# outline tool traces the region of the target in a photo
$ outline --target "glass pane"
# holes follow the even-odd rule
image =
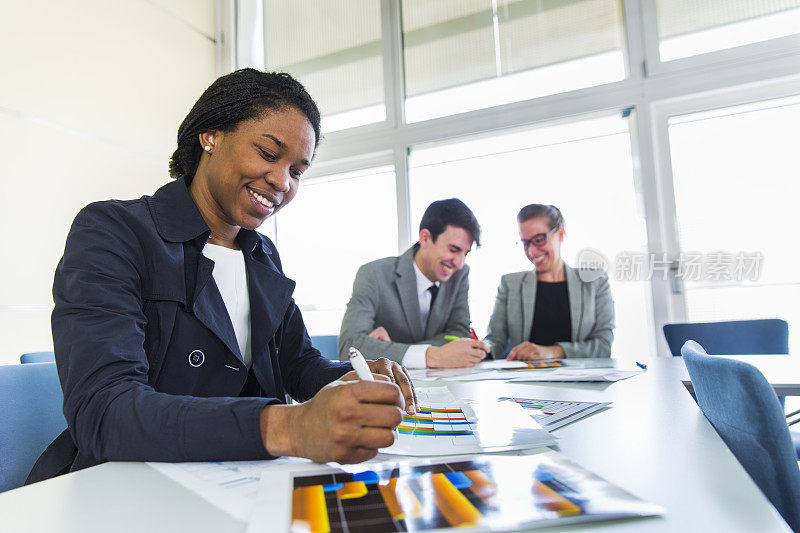
[[[688,315],[691,321],[711,321],[744,318],[783,318],[794,324],[800,324],[800,309],[795,298],[800,290],[800,273],[797,268],[800,252],[788,236],[800,226],[800,215],[795,201],[800,195],[800,154],[797,149],[796,131],[800,118],[800,99],[775,101],[699,114],[675,117],[670,121],[669,132],[680,243],[684,258],[685,284]],[[693,270],[686,266],[692,260],[699,266]],[[797,352],[800,347],[795,336],[793,352]]]
[[[293,296],[301,309],[309,332],[314,335],[338,335],[345,306],[351,295],[353,282],[357,269],[364,263],[397,253],[397,218],[395,188],[395,175],[392,167],[381,167],[363,171],[307,180],[301,183],[298,195],[291,205],[277,215],[277,243],[286,276],[298,282]]]
[[[403,35],[407,99],[405,111],[408,123],[621,80],[625,77],[623,58],[623,17],[619,0],[438,0],[402,0]]]
[[[315,0],[265,0],[265,64],[269,70],[286,71],[297,77],[306,87],[319,106],[323,116],[323,131],[333,131],[385,120],[382,60],[380,3],[373,0],[326,0],[324,10]]]
[[[466,140],[448,145],[414,149],[410,157],[411,221],[417,225],[427,204],[438,199],[458,196],[475,212],[483,231],[483,246],[469,255],[471,317],[477,333],[485,336],[501,274],[533,269],[520,247],[516,215],[522,206],[532,203],[554,204],[560,208],[566,221],[567,236],[562,247],[562,255],[568,264],[575,266],[581,250],[592,248],[611,260],[622,251],[643,254],[647,248],[644,219],[638,214],[627,120],[615,116],[563,125],[524,130]],[[649,284],[643,280],[630,281],[616,280],[610,271],[610,282],[616,310],[615,340],[612,349],[614,357],[629,361],[654,353]]]
[[[707,0],[700,2],[693,0],[656,0],[661,60],[666,61],[758,42],[799,33],[800,29],[800,0]]]

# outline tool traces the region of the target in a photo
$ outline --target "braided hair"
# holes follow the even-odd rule
[[[177,136],[177,148],[169,161],[169,173],[172,178],[183,176],[193,177],[197,169],[202,151],[197,135],[210,130],[234,131],[241,122],[257,117],[266,110],[275,111],[290,108],[295,108],[304,114],[314,129],[315,137],[315,148],[319,143],[321,134],[320,113],[314,101],[302,85],[287,73],[264,72],[250,68],[244,68],[218,78],[203,93],[180,125]]]

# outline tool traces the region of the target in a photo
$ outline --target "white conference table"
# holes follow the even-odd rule
[[[664,517],[607,522],[546,529],[547,531],[654,532],[676,531],[785,532],[791,531],[742,468],[695,404],[681,380],[687,378],[682,358],[661,358],[648,361],[648,370],[641,375],[612,384],[512,384],[496,381],[447,383],[456,395],[474,399],[513,396],[541,399],[612,402],[614,407],[552,432],[558,439],[558,450],[573,461],[642,498],[666,509]],[[100,465],[75,473],[0,494],[0,531],[17,532],[175,532],[244,532],[247,526],[143,463],[114,463]],[[785,389],[800,392],[800,373],[786,356],[754,356],[742,358],[763,367],[770,381],[794,387]],[[433,381],[417,385],[431,386]]]

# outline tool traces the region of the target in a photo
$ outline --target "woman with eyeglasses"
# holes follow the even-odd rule
[[[507,360],[526,360],[557,359],[569,357],[610,357],[614,325],[614,306],[606,273],[590,270],[577,270],[567,265],[561,256],[561,247],[565,234],[564,219],[559,209],[553,205],[531,204],[522,208],[517,217],[521,241],[525,254],[534,265],[534,270],[503,275],[499,286],[486,340],[492,348],[492,356],[500,358],[509,350]]]

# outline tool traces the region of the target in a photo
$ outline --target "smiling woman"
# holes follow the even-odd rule
[[[522,208],[517,217],[520,239],[525,255],[534,266],[534,270],[503,275],[498,291],[486,341],[491,345],[494,357],[502,357],[506,349],[510,348],[507,358],[511,360],[528,360],[573,357],[610,357],[614,323],[614,306],[606,273],[585,269],[575,269],[567,265],[561,255],[561,246],[566,234],[566,224],[561,211],[553,205],[531,204]]]
[[[414,414],[416,402],[410,380],[401,365],[384,359],[368,362],[379,381],[359,382],[349,364],[329,361],[313,348],[292,293],[296,284],[284,276],[276,247],[269,239],[253,230],[295,198],[302,173],[309,167],[320,135],[320,117],[316,105],[302,86],[289,75],[244,69],[219,78],[204,92],[178,130],[178,146],[170,162],[170,174],[177,180],[138,200],[97,202],[86,207],[76,216],[55,274],[52,325],[56,360],[64,394],[64,410],[69,426],[46,450],[30,474],[29,483],[110,460],[147,461],[188,461],[265,459],[281,455],[306,457],[318,461],[361,462],[394,441],[392,430],[401,421],[401,407]],[[287,395],[303,403],[285,406]]]

